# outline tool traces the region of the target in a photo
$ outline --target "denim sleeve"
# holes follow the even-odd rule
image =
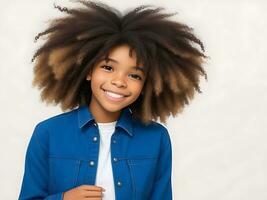
[[[25,162],[24,173],[20,192],[18,200],[62,200],[63,196],[63,193],[59,193],[50,195],[48,193],[48,181],[49,176],[48,171],[48,158],[47,153],[44,147],[42,147],[38,136],[40,134],[44,135],[44,130],[41,129],[39,125],[37,125],[34,130],[27,148]]]
[[[168,132],[166,128],[164,126],[164,132],[162,135],[162,137],[160,151],[159,161],[158,161],[156,178],[155,179],[154,184],[151,195],[150,200],[163,200],[161,199],[168,200],[172,200],[172,178],[171,180],[172,172],[172,149],[170,137]]]

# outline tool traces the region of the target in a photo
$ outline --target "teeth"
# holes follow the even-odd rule
[[[109,96],[116,98],[121,98],[125,96],[117,94],[111,92],[105,91]]]

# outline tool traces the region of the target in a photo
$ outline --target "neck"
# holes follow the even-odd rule
[[[90,111],[94,117],[96,122],[101,123],[107,123],[117,121],[120,115],[121,111],[114,112],[110,112],[104,109],[99,108],[98,106],[94,106],[92,102],[91,102],[89,106]]]

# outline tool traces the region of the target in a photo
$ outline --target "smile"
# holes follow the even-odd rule
[[[113,101],[118,102],[123,100],[127,97],[122,95],[121,95],[111,92],[107,91],[103,89],[104,92],[106,97],[110,100]]]

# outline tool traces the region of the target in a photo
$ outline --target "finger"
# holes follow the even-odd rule
[[[99,192],[98,193],[98,194],[95,193],[91,191],[90,193],[85,196],[86,199],[95,200],[102,200],[103,196],[103,194]]]
[[[101,187],[93,185],[85,185],[84,190],[85,190],[89,191],[87,190],[94,191],[105,191],[105,189]]]
[[[87,194],[86,192],[85,197],[96,197],[101,198],[105,195],[101,192],[89,191],[87,191]]]
[[[88,191],[85,193],[85,197],[102,197],[102,192],[96,191]]]
[[[104,188],[93,185],[83,185],[82,188],[83,189],[87,191],[103,191],[104,189]]]

